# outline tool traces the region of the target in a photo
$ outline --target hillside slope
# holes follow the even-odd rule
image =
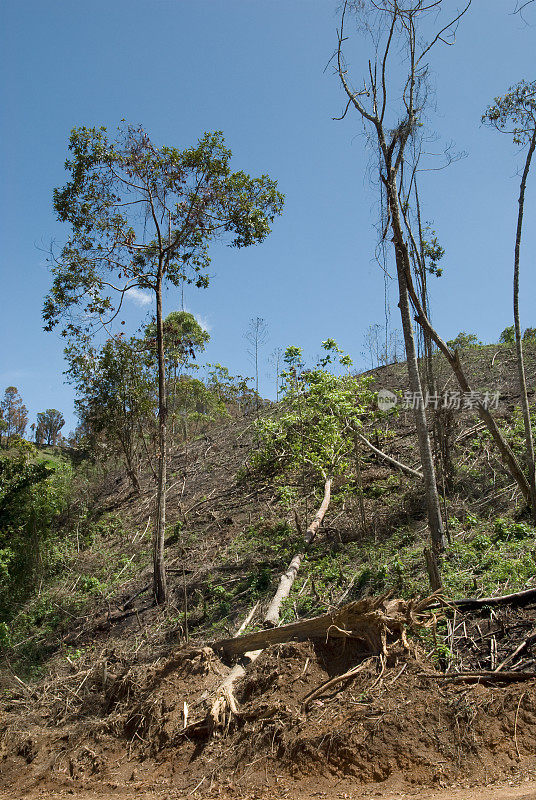
[[[296,475],[290,488],[252,474],[248,462],[257,445],[251,419],[227,420],[171,455],[169,472],[167,553],[171,598],[165,609],[156,609],[150,595],[154,484],[149,474],[143,479],[141,497],[134,496],[121,472],[83,481],[61,524],[77,535],[65,569],[25,605],[13,622],[13,638],[6,652],[1,678],[4,695],[1,775],[5,784],[29,791],[31,787],[152,786],[159,782],[189,790],[204,779],[202,791],[240,786],[243,792],[259,786],[274,794],[279,782],[298,778],[305,793],[305,776],[314,773],[323,791],[339,781],[346,787],[365,783],[438,785],[463,780],[482,781],[531,772],[536,741],[536,687],[524,677],[507,685],[439,682],[429,675],[438,670],[492,669],[529,639],[509,668],[533,669],[532,636],[536,606],[487,608],[438,622],[433,629],[414,634],[408,651],[394,638],[388,656],[315,640],[268,646],[236,689],[240,709],[224,737],[195,738],[183,735],[185,704],[192,719],[232,666],[205,646],[233,634],[254,604],[259,603],[255,625],[274,590],[280,573],[300,546],[301,534],[319,502],[319,491],[307,474]],[[428,593],[423,550],[428,541],[420,481],[401,473],[370,451],[362,451],[363,507],[354,472],[337,480],[321,535],[311,548],[283,610],[283,622],[324,613],[346,603],[389,591],[405,599]],[[447,419],[454,472],[445,505],[451,544],[442,566],[446,593],[450,597],[496,595],[536,585],[534,532],[526,519],[515,487],[470,408],[462,408]],[[498,417],[514,446],[520,446],[513,350],[492,345],[464,353],[474,389],[499,391]],[[410,410],[387,415],[367,434],[379,448],[412,467],[419,466]],[[375,370],[376,388],[405,391],[404,364]],[[318,697],[304,712],[302,698],[363,661],[363,671]],[[534,388],[536,352],[528,352],[529,385]],[[439,369],[438,388],[454,388],[447,372]]]

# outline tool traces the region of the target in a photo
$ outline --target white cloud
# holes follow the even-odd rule
[[[205,331],[210,333],[212,329],[212,327],[206,318],[198,314],[194,314],[195,319],[198,323]]]
[[[127,298],[131,299],[137,306],[143,307],[149,305],[152,301],[151,295],[143,291],[136,287],[132,287],[126,294]]]
[[[185,306],[184,310],[193,315],[198,324],[207,332],[210,333],[212,329],[212,327],[208,320],[208,319],[186,307]]]

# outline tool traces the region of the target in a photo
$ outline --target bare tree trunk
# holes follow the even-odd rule
[[[148,464],[151,470],[151,472],[156,483],[158,482],[158,478],[156,470],[155,470],[151,456],[143,430],[142,424],[140,422],[138,426],[139,428],[140,436],[142,440]]]
[[[530,503],[530,486],[513,452],[502,435],[491,413],[481,401],[477,401],[477,412],[490,432],[497,446],[505,464],[525,499]],[[409,267],[406,272],[406,281],[411,299],[416,311],[416,320],[421,326],[429,331],[431,337],[448,361],[458,381],[460,387],[465,394],[472,391],[466,377],[459,359],[458,350],[452,352],[433,327],[425,314],[421,304],[413,286]],[[407,250],[404,242],[402,247]]]
[[[264,618],[264,623],[269,626],[277,627],[279,620],[280,608],[282,603],[289,595],[299,569],[306,552],[316,536],[330,503],[332,478],[327,478],[325,482],[324,491],[324,497],[322,503],[313,520],[306,532],[304,538],[305,545],[304,552],[296,554],[290,563],[285,573],[281,576],[277,590],[269,606]]]
[[[418,364],[410,312],[407,287],[403,270],[398,269],[400,305],[403,332],[406,349],[407,365],[410,389],[416,399],[415,403],[414,414],[426,496],[427,513],[432,543],[432,552],[437,561],[437,555],[445,549],[446,543],[441,515],[439,497],[437,489],[433,456],[427,424],[426,414],[422,397],[422,390],[418,368]]]
[[[361,456],[359,442],[359,436],[357,431],[354,431],[354,448],[355,458],[356,474],[358,490],[358,498],[362,529],[365,530],[366,526],[366,517],[364,501],[364,496],[362,475],[361,462]]]
[[[416,477],[422,480],[423,478],[423,474],[417,470],[413,469],[393,458],[377,448],[361,434],[356,431],[355,434],[355,438],[366,445],[370,449],[378,456],[403,472],[413,477]],[[357,464],[359,464],[358,452],[358,447],[356,443],[356,452]],[[360,464],[358,470],[360,473]]]
[[[436,561],[438,554],[444,550],[446,545],[436,481],[433,457],[424,405],[409,302],[407,276],[410,271],[409,253],[405,244],[399,215],[398,198],[394,175],[388,175],[388,179],[384,181],[387,192],[390,211],[399,289],[399,303],[405,347],[410,390],[416,399],[414,413],[426,498],[427,512],[432,544],[432,553]]]
[[[514,257],[513,300],[514,321],[518,371],[522,412],[524,421],[526,454],[528,465],[532,518],[536,526],[536,491],[534,446],[523,356],[519,309],[519,267],[526,184],[532,158],[536,145],[536,128],[532,136],[521,181],[518,203],[519,204]]]
[[[158,471],[156,527],[155,532],[153,562],[153,589],[156,600],[159,605],[164,604],[167,598],[167,586],[164,557],[164,546],[166,513],[167,421],[166,390],[162,307],[162,266],[160,262],[156,287],[156,323],[158,366],[158,393],[159,409],[158,413],[159,431],[159,458]]]

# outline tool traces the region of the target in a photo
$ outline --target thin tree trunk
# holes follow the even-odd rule
[[[409,467],[393,458],[377,448],[361,434],[356,431],[355,436],[357,440],[365,444],[369,448],[378,456],[410,476],[418,478],[422,480],[423,478],[423,473]],[[358,451],[356,445],[356,455]]]
[[[158,393],[159,409],[158,413],[159,431],[159,458],[158,471],[156,527],[155,532],[153,562],[153,585],[155,598],[159,605],[164,604],[167,598],[167,586],[164,557],[164,546],[166,515],[166,490],[167,418],[165,368],[162,308],[162,264],[159,264],[156,292],[156,323],[158,366]]]
[[[141,494],[141,489],[139,481],[138,471],[134,466],[130,450],[122,436],[118,436],[125,458],[127,470],[127,474],[134,490],[137,494]]]
[[[437,489],[432,450],[429,436],[419,373],[409,306],[409,300],[404,271],[398,268],[400,305],[402,325],[406,350],[407,365],[410,389],[416,399],[415,403],[414,414],[426,495],[427,512],[432,544],[432,552],[435,557],[446,548],[446,543],[441,515],[439,497]]]
[[[530,486],[513,452],[502,435],[491,413],[480,400],[476,400],[476,407],[478,414],[490,432],[508,470],[516,483],[526,501],[530,503]],[[471,393],[471,388],[468,382],[459,359],[458,350],[452,352],[431,324],[424,311],[413,286],[408,265],[406,273],[406,281],[411,299],[416,311],[416,320],[421,326],[429,331],[431,337],[448,361],[456,377],[462,392]],[[404,241],[402,245],[407,254],[407,248]],[[409,256],[407,256],[407,263],[409,266]]]
[[[325,482],[324,491],[324,497],[322,503],[313,520],[306,532],[304,538],[305,545],[304,552],[296,554],[290,563],[285,573],[281,576],[277,590],[269,606],[264,618],[265,625],[276,627],[279,623],[280,608],[282,603],[289,595],[299,569],[306,552],[316,536],[330,503],[332,478],[327,478]]]
[[[446,542],[443,527],[432,452],[422,392],[409,302],[407,274],[410,270],[409,254],[405,244],[401,224],[398,203],[398,195],[395,184],[395,177],[391,174],[385,182],[390,210],[399,288],[399,303],[406,353],[406,359],[410,389],[416,399],[414,412],[426,497],[427,512],[432,544],[432,553],[437,562],[438,554],[446,548]]]
[[[358,499],[361,518],[361,523],[363,531],[366,529],[366,516],[364,502],[364,496],[361,463],[361,457],[358,432],[354,430],[354,446],[355,458],[356,472],[358,491]]]
[[[157,484],[158,480],[158,476],[156,471],[154,468],[153,462],[150,454],[145,436],[143,432],[143,428],[141,423],[139,423],[139,430],[142,441],[147,459],[148,464],[150,468],[154,479]]]
[[[536,524],[536,491],[534,447],[523,356],[519,309],[519,267],[526,184],[532,158],[536,145],[536,128],[532,136],[521,181],[518,203],[519,204],[514,257],[513,300],[514,321],[518,370],[522,410],[525,433],[525,443],[528,466],[532,517],[534,524]]]

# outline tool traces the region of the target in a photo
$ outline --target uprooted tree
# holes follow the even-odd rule
[[[284,483],[290,476],[306,472],[322,491],[322,500],[313,520],[305,532],[303,551],[295,555],[280,579],[277,591],[264,617],[265,624],[278,625],[281,603],[289,594],[306,552],[315,539],[329,506],[333,479],[351,469],[355,433],[362,429],[364,419],[373,415],[374,392],[370,388],[370,379],[355,377],[348,373],[338,376],[325,369],[334,357],[346,371],[351,365],[351,359],[341,351],[333,340],[327,340],[321,344],[327,354],[312,370],[303,367],[300,348],[288,347],[284,357],[287,368],[282,376],[285,382],[282,401],[284,412],[274,417],[260,419],[256,425],[259,436],[259,449],[252,458],[252,468],[269,472],[274,479]]]
[[[270,232],[270,224],[283,208],[283,196],[277,191],[276,182],[265,175],[255,179],[243,172],[230,172],[231,152],[225,147],[222,132],[206,133],[193,147],[183,150],[154,144],[142,127],[122,126],[116,138],[110,138],[105,128],[73,128],[69,142],[70,157],[65,164],[72,178],[63,188],[54,191],[54,206],[60,221],[70,224],[71,235],[58,255],[52,254],[53,287],[44,303],[45,330],[52,330],[61,319],[66,320],[63,335],[74,337],[109,326],[120,313],[126,294],[133,290],[149,290],[154,296],[158,377],[158,466],[153,581],[155,598],[160,605],[166,601],[167,589],[164,556],[166,501],[167,406],[163,319],[163,293],[166,286],[179,286],[190,281],[201,287],[208,286],[209,246],[219,238],[238,248],[262,242]]]

